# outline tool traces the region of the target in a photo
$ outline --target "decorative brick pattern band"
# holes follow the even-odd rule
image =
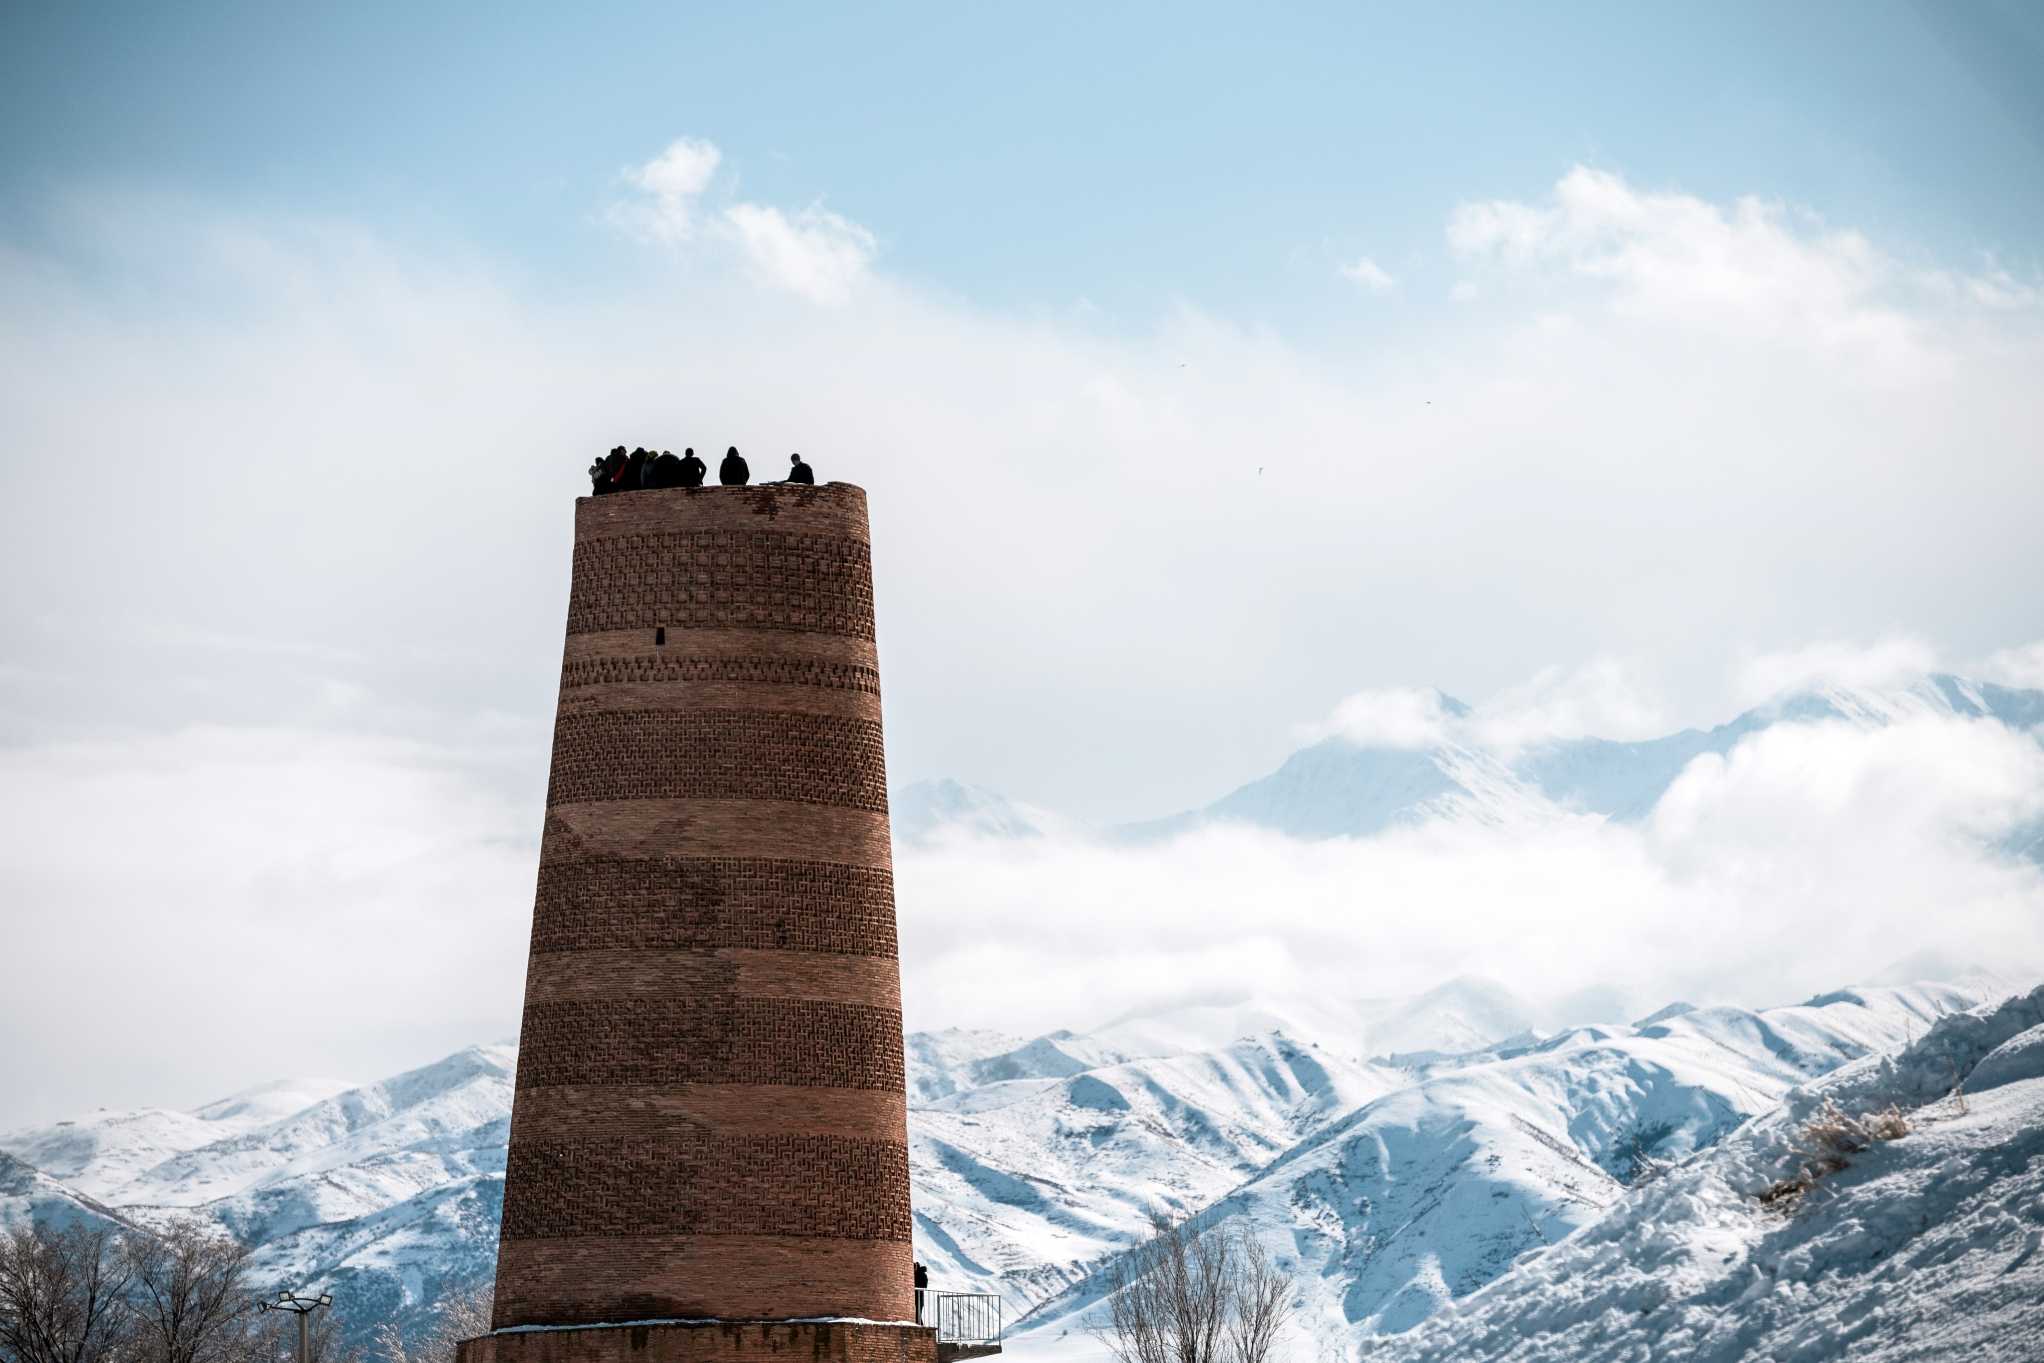
[[[502,1234],[505,1239],[569,1236],[634,1236],[651,1233],[744,1234],[905,1241],[911,1237],[906,1144],[811,1134],[730,1135],[684,1128],[661,1134],[522,1141],[511,1146],[507,1163]]]
[[[882,731],[877,722],[840,716],[730,709],[564,712],[556,722],[548,805],[580,802],[683,798],[784,800],[886,812],[887,800]]]
[[[624,950],[587,950],[533,954],[528,964],[527,1003],[643,997],[688,997],[716,993],[749,997],[840,1002],[899,1010],[899,966],[893,958],[781,950],[632,948]]]
[[[531,947],[534,953],[627,948],[752,948],[895,957],[897,946],[891,870],[822,862],[724,857],[549,861],[540,868]]]
[[[561,681],[564,690],[600,685],[732,682],[780,685],[796,685],[879,694],[878,669],[857,664],[808,659],[762,656],[724,657],[664,657],[656,656],[602,657],[566,661]]]
[[[729,1322],[711,1324],[604,1327],[491,1335],[460,1343],[455,1363],[641,1363],[794,1363],[937,1363],[936,1331],[928,1327],[857,1322]]]
[[[524,1011],[516,1085],[520,1089],[556,1085],[648,1085],[731,1082],[901,1091],[905,1086],[901,1021],[899,1010],[815,1000],[751,999],[712,995],[685,999],[623,998],[594,1002],[529,1002]]]
[[[576,547],[568,624],[569,634],[612,629],[736,628],[831,633],[869,639],[875,637],[870,546],[854,539],[770,531],[702,528],[585,540]]]

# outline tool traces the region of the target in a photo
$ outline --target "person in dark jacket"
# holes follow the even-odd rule
[[[797,452],[790,455],[791,468],[786,481],[793,484],[813,485],[815,481],[812,469]]]
[[[745,485],[749,480],[749,467],[734,445],[728,448],[719,468],[720,483],[726,486]]]
[[[603,462],[601,474],[595,486],[595,492],[599,495],[620,491],[620,483],[627,465],[627,454],[622,446],[613,449]]]
[[[634,449],[627,464],[623,485],[623,490],[638,490],[646,486],[645,475],[650,452],[641,447]]]
[[[923,1321],[924,1300],[929,1280],[927,1267],[919,1261],[913,1264],[914,1303],[916,1311],[916,1319],[919,1324]]]
[[[704,461],[690,448],[685,449],[685,453],[679,464],[679,486],[687,488],[698,488],[702,486],[706,477],[707,467]]]
[[[682,462],[669,451],[663,451],[649,464],[650,476],[648,486],[659,488],[671,488],[681,486]]]

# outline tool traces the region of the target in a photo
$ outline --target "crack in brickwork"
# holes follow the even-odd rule
[[[823,862],[752,858],[664,858],[550,861],[540,867],[531,946],[533,953],[620,949],[771,949],[894,958],[898,952],[891,871]]]
[[[687,1126],[655,1135],[523,1141],[510,1148],[502,1235],[508,1239],[590,1235],[633,1236],[646,1234],[759,1235],[902,1241],[911,1239],[907,1149],[905,1144],[812,1134],[729,1135]]]
[[[561,715],[556,724],[548,804],[683,798],[785,800],[886,813],[887,798],[882,731],[878,722],[841,716],[726,709],[602,711]]]
[[[844,1002],[707,995],[690,998],[625,998],[529,1003],[524,1010],[516,1085],[520,1089],[567,1085],[675,1085],[691,1083],[740,1083],[901,1091],[905,1089],[901,1016],[898,1010]]]
[[[814,534],[696,529],[609,537],[577,544],[574,558],[568,627],[570,635],[623,628],[738,628],[839,634],[870,640],[875,636],[870,547],[859,540]]]
[[[856,691],[876,695],[880,692],[877,668],[843,662],[758,656],[729,658],[640,656],[636,657],[600,657],[565,662],[561,682],[564,690],[598,685],[720,682],[810,686],[824,689]]]

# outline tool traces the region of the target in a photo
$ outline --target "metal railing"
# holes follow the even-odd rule
[[[974,1345],[999,1345],[1004,1322],[1002,1298],[992,1294],[951,1292],[932,1289],[919,1289],[915,1291],[917,1322],[936,1327],[938,1342]]]

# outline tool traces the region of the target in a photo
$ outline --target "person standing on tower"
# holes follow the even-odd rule
[[[685,488],[698,488],[703,485],[707,470],[705,462],[689,446],[680,462],[680,478],[679,485]]]
[[[726,486],[745,485],[749,480],[749,467],[734,445],[728,449],[720,465],[719,473],[720,483]]]
[[[815,480],[812,469],[797,452],[790,455],[791,468],[786,481],[793,484],[814,485]]]

